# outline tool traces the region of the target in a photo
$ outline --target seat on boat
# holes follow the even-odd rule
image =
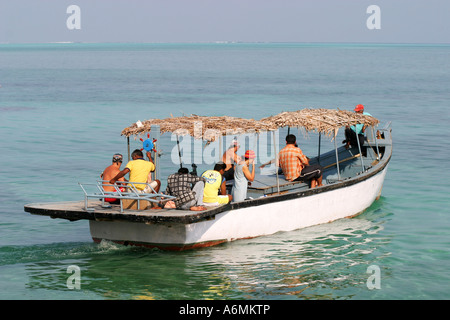
[[[248,187],[248,198],[254,198],[262,196],[269,195],[280,192],[288,192],[292,190],[297,190],[301,188],[309,188],[309,184],[299,181],[290,181],[286,180],[283,174],[275,175],[277,174],[256,174],[254,180]]]
[[[141,210],[153,207],[157,204],[175,199],[175,197],[159,193],[158,193],[149,185],[151,184],[127,181],[128,186],[127,191],[121,191],[118,185],[114,184],[115,185],[109,184],[107,181],[99,180],[94,183],[78,183],[84,193],[85,203],[85,209],[88,210],[88,200],[94,198],[100,199],[102,202],[102,206],[109,207],[112,205],[105,203],[105,199],[114,197],[120,200],[120,210],[122,213],[125,206],[125,209]],[[136,184],[143,184],[149,187],[155,193],[142,193],[136,188]],[[115,192],[105,191],[103,187],[106,185],[113,186],[116,190]],[[142,202],[142,208],[140,207]]]

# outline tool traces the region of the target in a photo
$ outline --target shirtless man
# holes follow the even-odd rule
[[[104,181],[109,181],[113,178],[120,172],[120,168],[123,161],[123,157],[121,154],[117,153],[115,155],[114,153],[112,160],[112,164],[106,168],[104,170],[100,176]],[[105,192],[116,192],[116,189],[107,182],[106,182],[104,183],[103,184],[103,188]],[[117,203],[121,200],[114,198],[105,198],[105,202],[106,201],[110,203]],[[123,177],[118,181],[125,181],[127,180]],[[120,189],[121,191],[125,191],[125,187],[121,187]]]
[[[234,165],[240,162],[241,161],[241,157],[236,154],[236,153],[240,146],[237,140],[233,140],[230,146],[227,151],[223,154],[222,158],[222,162],[225,163],[226,167],[223,175],[226,180],[230,180],[234,179]]]
[[[131,153],[132,160],[127,163],[126,167],[115,176],[109,181],[112,184],[116,183],[116,181],[120,181],[120,179],[129,173],[130,182],[135,182],[134,186],[137,192],[144,193],[153,193],[153,189],[158,194],[161,184],[160,180],[151,180],[151,172],[155,170],[155,166],[151,157],[151,153],[147,151],[148,162],[145,160],[142,152],[140,149],[136,149]],[[146,185],[147,183],[151,186]]]

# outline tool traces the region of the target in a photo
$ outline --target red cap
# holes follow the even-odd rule
[[[248,159],[252,159],[256,158],[256,156],[254,152],[255,151],[249,150],[248,149],[245,153],[245,158]]]
[[[354,111],[357,111],[355,112],[359,111],[363,111],[364,110],[364,106],[362,104],[358,104],[355,108]]]

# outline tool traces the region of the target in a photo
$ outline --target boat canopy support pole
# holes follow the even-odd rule
[[[222,160],[223,150],[223,136],[219,136],[218,141],[219,139],[219,150],[218,154],[219,158],[218,161],[221,161]]]
[[[127,140],[127,146],[128,158],[128,162],[129,162],[131,158],[130,153],[130,138],[128,135]]]
[[[179,137],[180,136],[176,135],[177,143],[178,152],[180,164],[180,168],[184,167],[182,165],[182,161],[180,148]]]
[[[274,147],[275,161],[276,179],[277,183],[277,190],[279,194],[280,192],[279,176],[278,171],[278,165],[277,161],[278,157],[276,146],[275,130],[274,132],[273,130],[273,143]]]
[[[319,135],[318,148],[318,155],[317,160],[318,158],[318,162],[320,165],[320,160],[321,144],[321,134],[319,131]]]
[[[374,126],[370,127],[372,128],[372,134],[373,138],[375,141],[376,148],[377,152],[377,160],[381,160],[380,153],[378,145],[377,136],[375,132],[375,128]]]
[[[152,152],[152,157],[154,162],[155,168],[155,178],[153,179],[161,180],[160,161],[160,153],[156,147],[159,145],[155,143],[155,148],[156,152]],[[159,143],[160,139],[160,126],[158,125],[152,125],[150,130],[150,138],[157,141],[157,143]]]
[[[363,172],[365,170],[362,154],[361,147],[359,139],[359,134],[355,132],[356,134],[356,138],[358,146],[360,157],[362,169]]]
[[[338,154],[337,141],[336,143],[337,135],[337,129],[335,129],[334,136],[335,153],[336,155],[336,163],[338,178],[338,180],[341,180],[340,173],[339,163]]]

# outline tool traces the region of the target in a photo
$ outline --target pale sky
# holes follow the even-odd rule
[[[450,43],[450,0],[248,0],[0,0],[0,43],[85,42],[205,42],[226,41],[249,42],[363,42],[394,43]],[[368,29],[366,22],[372,15],[366,12],[369,5],[376,5],[380,9],[378,21],[381,29]],[[70,30],[66,23],[71,16],[66,9],[73,4],[80,8],[78,19],[81,29]]]

